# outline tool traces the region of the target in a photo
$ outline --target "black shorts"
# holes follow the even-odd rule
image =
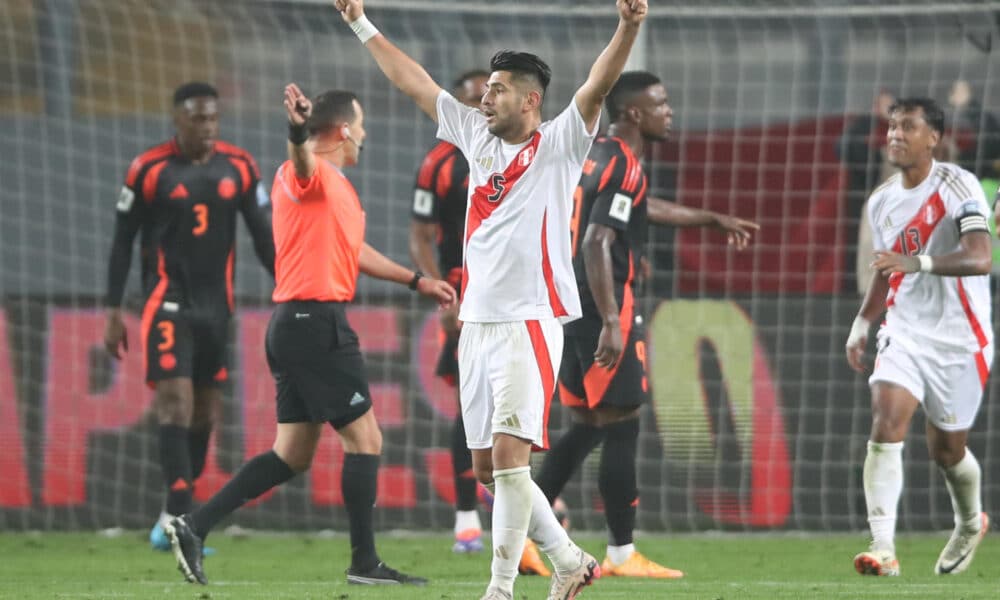
[[[564,347],[559,376],[560,400],[563,405],[574,407],[593,408],[604,406],[623,408],[638,407],[649,399],[649,385],[646,367],[647,358],[644,327],[638,319],[632,325],[624,345],[622,357],[612,370],[602,368],[594,364],[594,353],[597,347],[600,331],[599,327],[588,333],[581,333],[578,329],[564,338]]]
[[[157,381],[175,378],[189,378],[197,385],[220,385],[228,379],[228,352],[227,348],[230,316],[227,312],[209,313],[184,310],[167,310],[162,303],[151,315],[143,315],[142,326],[142,341],[145,359],[147,383],[153,386]]]
[[[277,421],[281,423],[330,422],[336,429],[348,425],[369,410],[372,405],[364,364],[357,336],[347,321],[344,304],[331,302],[293,301],[279,304],[272,315],[266,335],[266,356],[276,384]]]
[[[441,353],[438,360],[435,371],[435,375],[442,378],[450,385],[456,386],[459,372],[457,354],[459,337],[452,338],[444,337]]]

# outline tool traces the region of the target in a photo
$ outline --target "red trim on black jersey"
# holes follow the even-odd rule
[[[436,182],[435,193],[440,198],[444,198],[448,193],[453,183],[453,174],[456,157],[454,153],[447,157],[438,172],[438,177]]]
[[[260,178],[260,172],[255,160],[249,152],[242,148],[233,144],[223,141],[216,141],[214,147],[216,152],[239,158],[245,161],[249,167],[253,178],[259,180]]]
[[[141,316],[140,335],[140,341],[143,350],[144,362],[147,366],[149,363],[148,352],[148,339],[154,317],[161,305],[167,289],[169,285],[169,278],[166,271],[164,255],[162,249],[158,249],[157,254],[157,272],[159,276],[159,280],[153,291],[149,296],[145,305]]]
[[[597,190],[598,192],[602,191],[608,183],[614,171],[617,161],[617,156],[612,156],[601,175]]]
[[[142,197],[145,202],[149,203],[153,201],[156,191],[160,174],[168,162],[164,160],[155,164],[147,173],[143,181],[142,190]]]
[[[175,141],[172,139],[147,150],[135,158],[130,165],[127,172],[125,182],[128,187],[135,189],[138,178],[141,172],[147,167],[158,160],[162,160],[170,156],[179,154],[179,149]]]
[[[418,173],[417,183],[418,187],[425,189],[430,189],[434,174],[437,170],[440,163],[452,153],[457,150],[457,147],[447,142],[441,141],[425,156]]]

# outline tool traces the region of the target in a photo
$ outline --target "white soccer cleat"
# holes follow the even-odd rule
[[[989,518],[984,511],[980,516],[979,522],[980,526],[978,530],[970,531],[957,525],[948,542],[942,551],[935,566],[935,573],[939,575],[957,574],[966,570],[972,562],[976,549],[988,531],[989,525]]]
[[[900,572],[899,563],[893,551],[869,549],[871,550],[859,554],[854,557],[854,565],[857,572],[862,575],[883,576],[899,576]]]
[[[600,578],[602,573],[600,565],[594,557],[581,550],[580,552],[581,558],[580,565],[571,571],[563,573],[557,571],[552,575],[551,584],[548,600],[574,600],[584,587],[592,584],[593,580]]]
[[[480,600],[512,600],[513,597],[512,594],[495,587],[490,587],[485,594]]]

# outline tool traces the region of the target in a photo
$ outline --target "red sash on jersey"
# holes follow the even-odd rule
[[[529,142],[514,158],[502,173],[495,172],[489,176],[486,184],[476,187],[469,205],[466,230],[464,256],[466,256],[468,241],[485,219],[489,217],[502,201],[532,163],[537,151],[541,137],[541,133],[536,131]],[[463,263],[461,295],[464,299],[469,276],[466,258]]]
[[[894,253],[912,255],[919,254],[923,249],[936,226],[945,215],[945,207],[939,192],[936,192],[923,204],[914,216],[901,231],[891,249]],[[894,298],[906,274],[899,272],[895,272],[890,275],[888,282],[890,288],[886,298],[886,309],[894,305]]]

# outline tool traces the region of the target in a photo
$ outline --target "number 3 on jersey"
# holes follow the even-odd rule
[[[208,208],[204,203],[194,204],[193,209],[197,225],[192,229],[192,233],[196,236],[201,236],[207,231],[208,225]]]

